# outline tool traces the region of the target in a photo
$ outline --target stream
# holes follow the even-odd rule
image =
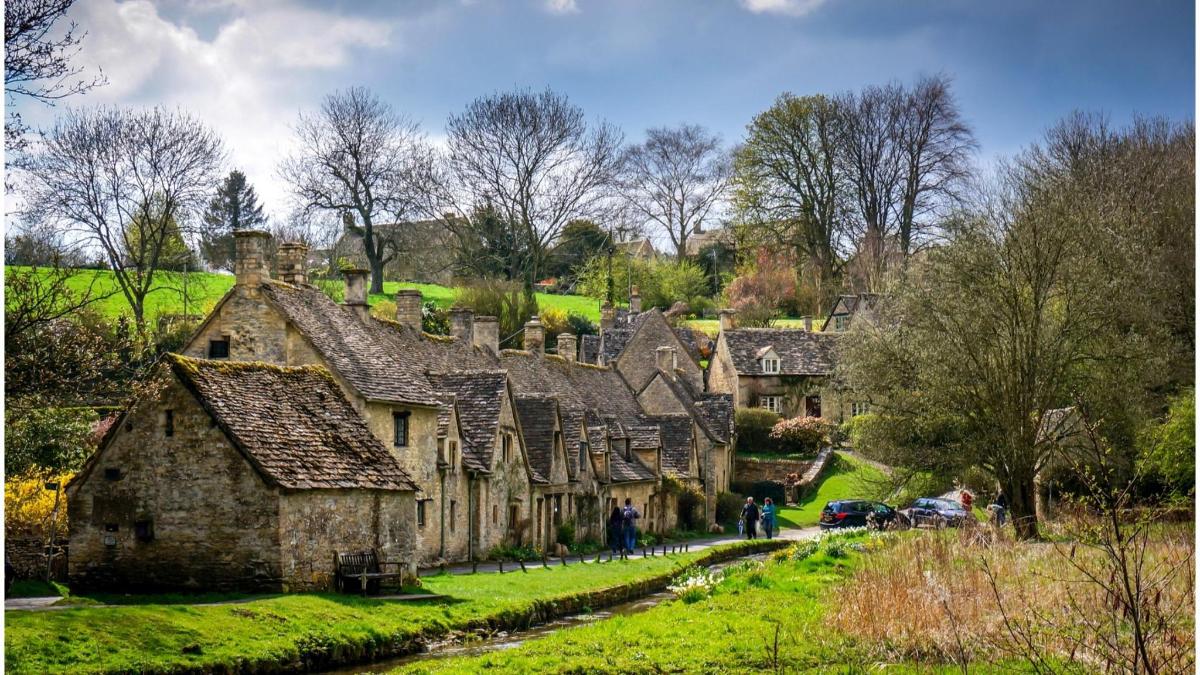
[[[450,635],[446,640],[428,643],[424,652],[353,666],[342,667],[324,672],[336,675],[354,675],[366,673],[384,673],[401,666],[424,661],[462,656],[472,656],[515,648],[529,641],[543,637],[563,629],[593,623],[614,617],[627,616],[642,613],[674,597],[670,591],[661,591],[646,596],[590,612],[583,612],[565,616],[520,631],[501,631],[489,636],[469,634]],[[761,553],[746,556],[707,566],[706,569],[715,571],[748,560],[766,560],[767,554]]]

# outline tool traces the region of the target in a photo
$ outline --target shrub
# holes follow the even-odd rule
[[[709,289],[703,270],[692,262],[651,261],[625,257],[621,260],[614,260],[612,266],[612,285],[617,299],[623,299],[630,285],[638,286],[644,309],[657,308],[668,309],[677,301],[685,302],[695,309],[712,304],[707,297]],[[609,283],[607,256],[594,256],[579,270],[578,292],[599,299],[606,299]]]
[[[46,489],[47,482],[57,482],[60,490],[73,477],[74,473],[64,473],[50,476],[40,472],[30,472],[5,481],[5,528],[6,536],[33,536],[44,538],[49,534],[52,515],[56,500],[56,491]],[[67,531],[66,494],[62,492],[58,497],[59,512],[57,518],[55,530],[57,536],[66,537]]]
[[[780,315],[794,312],[796,308],[796,281],[794,261],[791,256],[764,247],[759,251],[754,269],[745,271],[733,280],[726,289],[729,306],[739,311],[738,324],[747,327],[768,325],[771,320]]]
[[[449,315],[447,311],[438,307],[437,305],[430,301],[425,301],[422,306],[422,330],[426,333],[437,335],[449,335]],[[393,310],[393,318],[395,314]]]
[[[770,436],[771,431],[780,416],[768,410],[757,408],[743,408],[735,411],[735,425],[737,436],[737,451],[742,453],[773,452],[777,444]]]
[[[491,279],[470,282],[461,289],[456,300],[457,305],[472,309],[476,315],[497,316],[502,348],[510,348],[520,344],[519,337],[524,325],[537,311],[536,300],[526,295],[521,283]],[[516,335],[505,343],[505,338]]]
[[[716,515],[716,519],[719,524],[728,524],[735,523],[739,517],[744,499],[740,494],[728,492],[723,492],[717,494]]]
[[[558,526],[556,533],[556,543],[566,546],[572,545],[575,541],[576,529],[573,521],[566,521]]]
[[[784,484],[773,481],[732,481],[731,489],[746,496],[752,496],[760,507],[768,496],[778,506],[786,503],[786,489]],[[741,506],[744,502],[744,497],[738,507],[737,511],[740,515]]]
[[[1177,495],[1189,494],[1194,488],[1195,452],[1195,389],[1188,389],[1171,399],[1167,417],[1160,423],[1154,423],[1146,427],[1139,439],[1142,450],[1137,463],[1139,468],[1146,476],[1159,482],[1169,491]]]
[[[696,489],[683,489],[678,496],[678,529],[685,531],[696,531],[704,527],[704,506],[705,502],[703,493]]]
[[[834,425],[820,418],[806,416],[780,420],[772,427],[770,438],[774,440],[778,451],[786,453],[794,453],[815,455],[821,448],[829,445]]]
[[[519,560],[530,561],[540,559],[540,555],[537,550],[532,547],[525,546],[499,545],[492,548],[487,555],[487,559],[492,560]]]
[[[722,577],[718,574],[708,572],[700,569],[695,565],[691,565],[682,571],[668,588],[678,598],[686,604],[692,604],[707,597],[720,581]]]

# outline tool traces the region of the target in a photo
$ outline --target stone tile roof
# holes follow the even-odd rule
[[[516,397],[515,404],[517,416],[519,420],[529,462],[534,473],[536,482],[548,483],[552,476],[553,456],[555,451],[554,440],[558,402],[554,397],[522,395]]]
[[[517,395],[543,395],[556,397],[564,408],[581,409],[598,417],[613,415],[625,423],[635,423],[641,410],[633,392],[618,372],[612,369],[567,362],[556,356],[537,357],[525,352],[504,350],[500,358],[501,368],[507,371]]]
[[[453,395],[444,395],[439,397],[442,402],[438,405],[437,412],[437,438],[444,439],[448,437],[453,415],[453,409],[455,404]]]
[[[372,322],[363,322],[354,310],[334,302],[319,290],[270,281],[261,286],[262,293],[273,304],[308,338],[336,372],[364,397],[373,400],[434,406],[439,404],[434,392],[415,364],[390,350],[377,336]]]
[[[602,452],[607,450],[607,443],[606,428],[603,426],[587,426],[586,429],[590,450],[597,453]]]
[[[833,374],[836,358],[835,351],[838,337],[833,334],[807,332],[799,329],[748,328],[729,330],[722,333],[733,364],[739,375],[764,375],[761,364],[756,355],[771,347],[780,357],[780,375],[827,376]]]
[[[359,488],[389,490],[416,490],[411,478],[372,433],[325,368],[319,366],[281,367],[264,364],[201,360],[172,355],[168,358],[174,373],[195,396],[234,444],[269,482],[287,489]]]
[[[506,394],[507,374],[503,371],[491,370],[430,374],[430,383],[438,390],[452,393],[455,397],[460,424],[464,438],[463,461],[471,468],[478,471],[490,471],[500,419],[503,398]]]
[[[659,428],[656,424],[649,424],[645,425],[637,425],[628,427],[627,430],[631,449],[637,450],[646,449],[656,449],[660,447],[661,443]]]
[[[612,452],[609,454],[610,476],[611,482],[616,483],[651,481],[658,480],[654,471],[641,462],[637,457],[626,458],[619,452]]]
[[[677,327],[673,329],[686,351],[688,355],[694,362],[699,363],[702,358],[700,349],[702,345],[698,342],[696,332],[689,328],[685,327]],[[707,342],[704,346],[708,346],[711,353],[711,340],[705,336],[700,336]]]
[[[682,414],[660,415],[645,418],[647,422],[655,424],[660,430],[663,449],[662,456],[663,472],[674,473],[681,476],[689,476],[692,468],[693,422],[691,416]]]
[[[656,308],[646,312],[630,313],[626,310],[620,310],[616,313],[614,327],[604,332],[601,346],[602,350],[602,355],[606,363],[611,363],[618,359],[632,338],[651,313],[661,311]]]
[[[579,358],[581,362],[589,364],[597,364],[600,346],[600,335],[582,335],[580,338],[580,349]]]
[[[694,404],[703,426],[717,441],[728,444],[732,437],[734,426],[734,407],[732,395],[726,394],[704,394]]]

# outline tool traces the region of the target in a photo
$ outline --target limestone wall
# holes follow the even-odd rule
[[[70,533],[69,577],[73,588],[185,588],[221,590],[279,590],[281,586],[277,496],[219,430],[187,390],[172,377],[158,398],[144,401],[135,408],[88,472],[68,488]],[[174,435],[165,436],[165,411],[173,410]],[[148,523],[153,537],[137,536],[138,523]]]
[[[646,319],[635,335],[626,346],[616,364],[616,368],[626,380],[635,392],[643,388],[658,371],[656,349],[660,346],[670,346],[676,349],[677,367],[683,371],[682,376],[686,378],[697,388],[703,388],[703,373],[698,364],[691,360],[677,336],[663,317],[658,315]]]

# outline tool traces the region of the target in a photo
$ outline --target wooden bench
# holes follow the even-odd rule
[[[335,554],[335,563],[336,569],[335,582],[338,592],[346,592],[359,589],[363,595],[369,593],[378,593],[382,583],[386,581],[395,581],[398,585],[404,577],[403,562],[381,562],[375,550],[353,552],[341,552]],[[390,567],[395,567],[397,571],[383,571]]]

